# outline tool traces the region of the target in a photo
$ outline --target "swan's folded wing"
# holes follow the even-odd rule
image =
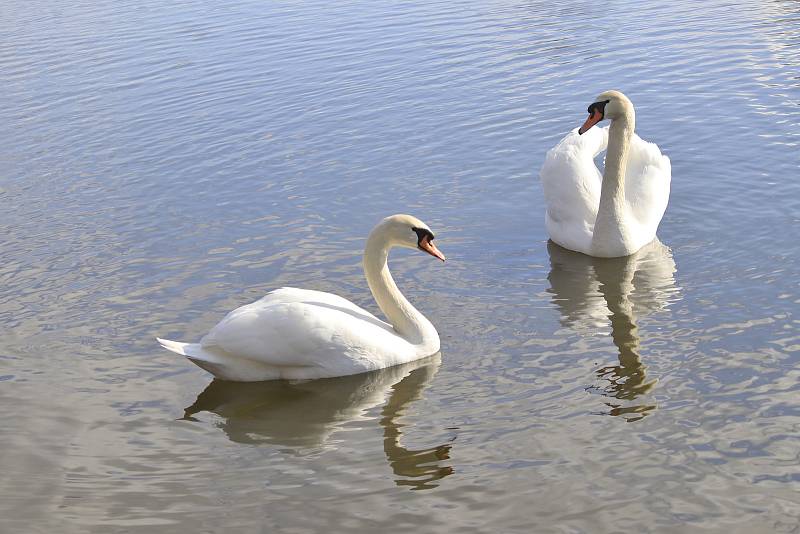
[[[547,209],[546,219],[552,239],[566,246],[571,245],[567,241],[591,239],[592,230],[596,217],[599,201],[602,178],[593,158],[607,147],[608,128],[593,128],[579,136],[576,129],[566,135],[555,147],[548,151],[540,173]]]
[[[282,287],[268,293],[257,302],[263,304],[279,302],[283,303],[296,302],[320,303],[341,308],[349,309],[379,321],[375,316],[347,299],[331,293],[320,291],[288,287]]]
[[[311,366],[333,368],[345,358],[351,367],[363,359],[365,369],[373,368],[369,361],[376,356],[370,349],[398,343],[398,337],[389,325],[344,299],[326,293],[286,288],[290,291],[278,290],[255,302],[233,310],[201,340],[202,347],[219,349],[231,355],[277,366]]]
[[[643,140],[634,133],[631,143],[625,181],[625,195],[633,215],[641,226],[654,234],[667,206],[670,191],[671,173],[671,167],[669,158],[661,153],[657,145]]]

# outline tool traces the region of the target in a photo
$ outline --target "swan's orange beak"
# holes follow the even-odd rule
[[[583,125],[579,128],[578,132],[581,136],[592,127],[603,119],[603,112],[595,108],[592,111],[590,115]]]
[[[432,242],[429,235],[425,235],[420,239],[418,244],[420,249],[437,258],[444,262],[446,258],[445,257]]]

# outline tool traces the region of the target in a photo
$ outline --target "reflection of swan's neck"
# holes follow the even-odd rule
[[[630,142],[635,128],[635,114],[632,105],[624,105],[622,115],[612,121],[609,129],[607,150],[598,211],[594,227],[592,242],[593,254],[600,256],[613,256],[626,255],[628,251],[627,246],[631,238],[628,234],[626,226],[625,178]]]
[[[429,355],[439,351],[439,337],[434,327],[402,294],[396,285],[388,268],[388,254],[393,245],[385,232],[384,228],[379,225],[368,237],[363,259],[364,272],[371,291],[376,302],[388,321],[401,336],[414,345],[420,345],[420,351],[424,350]]]
[[[441,465],[442,461],[449,459],[451,445],[445,444],[425,449],[409,449],[403,446],[400,441],[403,425],[396,420],[402,416],[407,405],[420,397],[423,389],[438,369],[439,362],[412,370],[410,374],[392,387],[392,393],[383,409],[380,423],[384,430],[384,450],[394,473],[400,477],[396,481],[397,485],[408,486],[416,490],[430,489],[438,485],[433,483],[453,473],[453,467]]]
[[[647,381],[646,368],[640,358],[640,338],[637,325],[636,314],[631,297],[635,289],[633,282],[637,267],[635,256],[599,260],[595,267],[601,284],[600,288],[610,313],[612,338],[619,351],[619,366],[604,367],[598,373],[612,383],[607,392],[613,397],[631,400],[648,391],[654,386],[656,381]]]
[[[619,286],[612,288],[606,286],[606,284],[601,285],[601,289],[608,308],[611,313],[610,317],[612,329],[611,333],[614,343],[619,350],[620,362],[623,367],[636,367],[641,365],[639,352],[640,348],[640,341],[633,304],[630,297],[634,289],[632,281],[633,269],[630,265],[626,267],[624,279],[619,281]]]

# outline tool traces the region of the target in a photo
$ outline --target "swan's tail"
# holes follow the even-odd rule
[[[199,343],[187,343],[174,341],[158,338],[155,339],[166,349],[191,359],[197,359],[207,361],[215,361],[219,359],[212,353],[203,349]]]
[[[263,363],[236,357],[225,352],[212,349],[204,349],[200,343],[186,343],[156,338],[162,347],[168,350],[187,357],[192,362],[218,378],[236,381],[257,381],[281,378],[280,370],[275,367]]]

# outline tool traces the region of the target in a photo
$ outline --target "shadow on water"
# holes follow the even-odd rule
[[[593,333],[606,328],[610,320],[612,340],[618,351],[618,364],[604,366],[597,370],[597,376],[608,384],[604,387],[592,387],[606,397],[618,400],[606,402],[609,409],[605,414],[624,417],[628,422],[644,418],[656,408],[655,404],[633,402],[639,397],[651,391],[657,383],[657,379],[649,377],[641,357],[642,340],[637,325],[638,320],[650,313],[663,309],[679,295],[674,276],[676,266],[670,249],[656,239],[637,253],[623,258],[595,258],[565,249],[548,241],[551,269],[548,278],[551,286],[548,290],[562,315],[562,324],[580,332]]]
[[[401,442],[403,424],[398,422],[411,402],[420,399],[423,390],[436,373],[441,363],[441,355],[385,369],[345,377],[293,382],[280,380],[254,383],[241,383],[213,380],[185,412],[183,419],[195,422],[194,414],[210,412],[222,417],[219,426],[231,441],[248,444],[272,444],[294,453],[324,446],[334,433],[348,422],[371,419],[365,414],[368,410],[385,403],[378,421],[383,430],[384,451],[398,485],[420,490],[438,487],[433,483],[453,473],[453,467],[440,464],[449,458],[451,444],[445,444],[423,449],[405,448]]]

